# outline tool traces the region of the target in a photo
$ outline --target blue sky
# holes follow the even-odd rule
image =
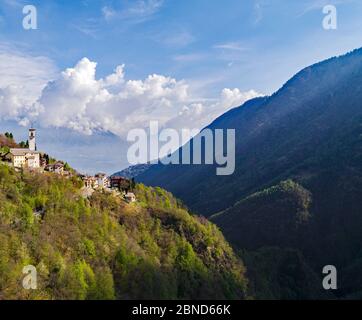
[[[149,74],[158,73],[172,76],[178,79],[196,79],[202,81],[210,77],[214,78],[216,88],[222,88],[229,85],[246,89],[252,87],[263,92],[270,93],[276,89],[291,75],[304,66],[329,56],[342,53],[359,45],[362,39],[361,26],[362,3],[358,1],[278,0],[245,0],[209,1],[205,0],[187,1],[172,0],[134,1],[117,0],[109,1],[80,0],[78,1],[66,0],[31,1],[38,9],[38,31],[24,31],[21,24],[22,16],[21,7],[30,1],[10,0],[3,0],[1,7],[1,41],[18,45],[35,55],[45,55],[53,60],[60,69],[72,66],[81,58],[85,56],[99,63],[98,72],[99,77],[109,73],[119,64],[125,63],[130,78],[142,78]],[[321,7],[331,3],[337,3],[339,25],[337,31],[325,31],[321,26],[323,16]],[[274,73],[272,79],[261,73],[263,69],[267,72]],[[253,72],[258,80],[249,79],[251,66]],[[147,3],[143,7],[137,3]],[[263,65],[255,69],[255,65]]]
[[[209,123],[212,119],[249,98],[259,94],[271,94],[299,70],[316,62],[362,46],[362,1],[354,0],[208,0],[99,0],[54,0],[40,1],[2,0],[0,7],[0,95],[8,104],[0,104],[0,127],[11,129],[23,139],[26,126],[30,120],[36,123],[43,135],[43,146],[60,157],[76,146],[93,147],[91,142],[98,141],[97,150],[105,150],[118,143],[120,152],[124,154],[125,128],[130,129],[128,125],[143,126],[149,120],[160,118],[163,125],[181,128],[187,123],[197,128]],[[72,152],[64,159],[86,171],[108,171],[126,166],[123,156],[118,155],[113,158],[89,155],[85,149],[81,159]],[[328,4],[335,4],[338,14],[338,29],[326,31],[322,27],[322,8]],[[38,30],[24,30],[22,26],[24,4],[32,4],[37,8]],[[59,131],[69,134],[69,143],[59,141]],[[119,80],[110,84],[105,80],[111,74]],[[161,87],[157,98],[151,93]],[[55,85],[47,86],[49,80],[55,80]],[[105,89],[112,97],[104,98]],[[117,66],[121,66],[117,74],[113,72]],[[101,138],[110,133],[112,138]],[[68,75],[61,75],[68,68]]]

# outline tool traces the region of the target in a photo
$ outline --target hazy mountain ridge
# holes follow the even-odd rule
[[[114,176],[119,176],[124,177],[130,179],[134,178],[140,175],[149,169],[152,165],[150,164],[138,164],[140,165],[136,165],[128,167],[125,169],[120,171],[113,174],[111,175]]]

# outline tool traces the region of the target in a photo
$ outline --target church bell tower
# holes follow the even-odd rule
[[[29,129],[29,140],[28,138],[29,146],[29,150],[34,151],[36,151],[36,129]]]

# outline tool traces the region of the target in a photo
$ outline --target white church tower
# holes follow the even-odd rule
[[[29,140],[28,138],[29,146],[29,150],[32,151],[36,151],[36,129],[29,129]]]

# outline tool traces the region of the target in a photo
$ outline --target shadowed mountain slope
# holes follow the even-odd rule
[[[289,81],[276,93],[272,97],[254,99],[228,112],[213,122],[208,128],[236,129],[236,170],[232,176],[216,176],[214,166],[190,165],[155,165],[139,176],[138,180],[148,184],[162,186],[182,199],[191,209],[207,216],[225,209],[229,207],[242,198],[264,187],[271,186],[289,177],[293,174],[305,178],[325,167],[326,161],[341,164],[344,154],[340,154],[337,144],[347,139],[351,147],[356,147],[358,152],[353,152],[354,157],[358,157],[360,142],[359,138],[362,109],[360,104],[362,92],[362,50],[358,50],[338,58],[333,58],[304,69]]]
[[[236,170],[232,176],[216,176],[214,166],[167,166],[155,165],[137,178],[142,181],[154,185],[159,185],[171,191],[193,211],[212,218],[222,229],[226,238],[239,248],[257,250],[270,246],[300,250],[314,270],[319,274],[323,266],[331,264],[336,266],[341,275],[340,291],[336,295],[346,297],[357,297],[361,295],[358,283],[362,283],[362,272],[357,272],[362,256],[362,62],[362,50],[358,49],[341,57],[332,58],[304,69],[291,79],[277,92],[269,97],[254,99],[220,117],[211,124],[209,128],[234,128],[236,132]],[[293,187],[285,189],[285,182]]]

